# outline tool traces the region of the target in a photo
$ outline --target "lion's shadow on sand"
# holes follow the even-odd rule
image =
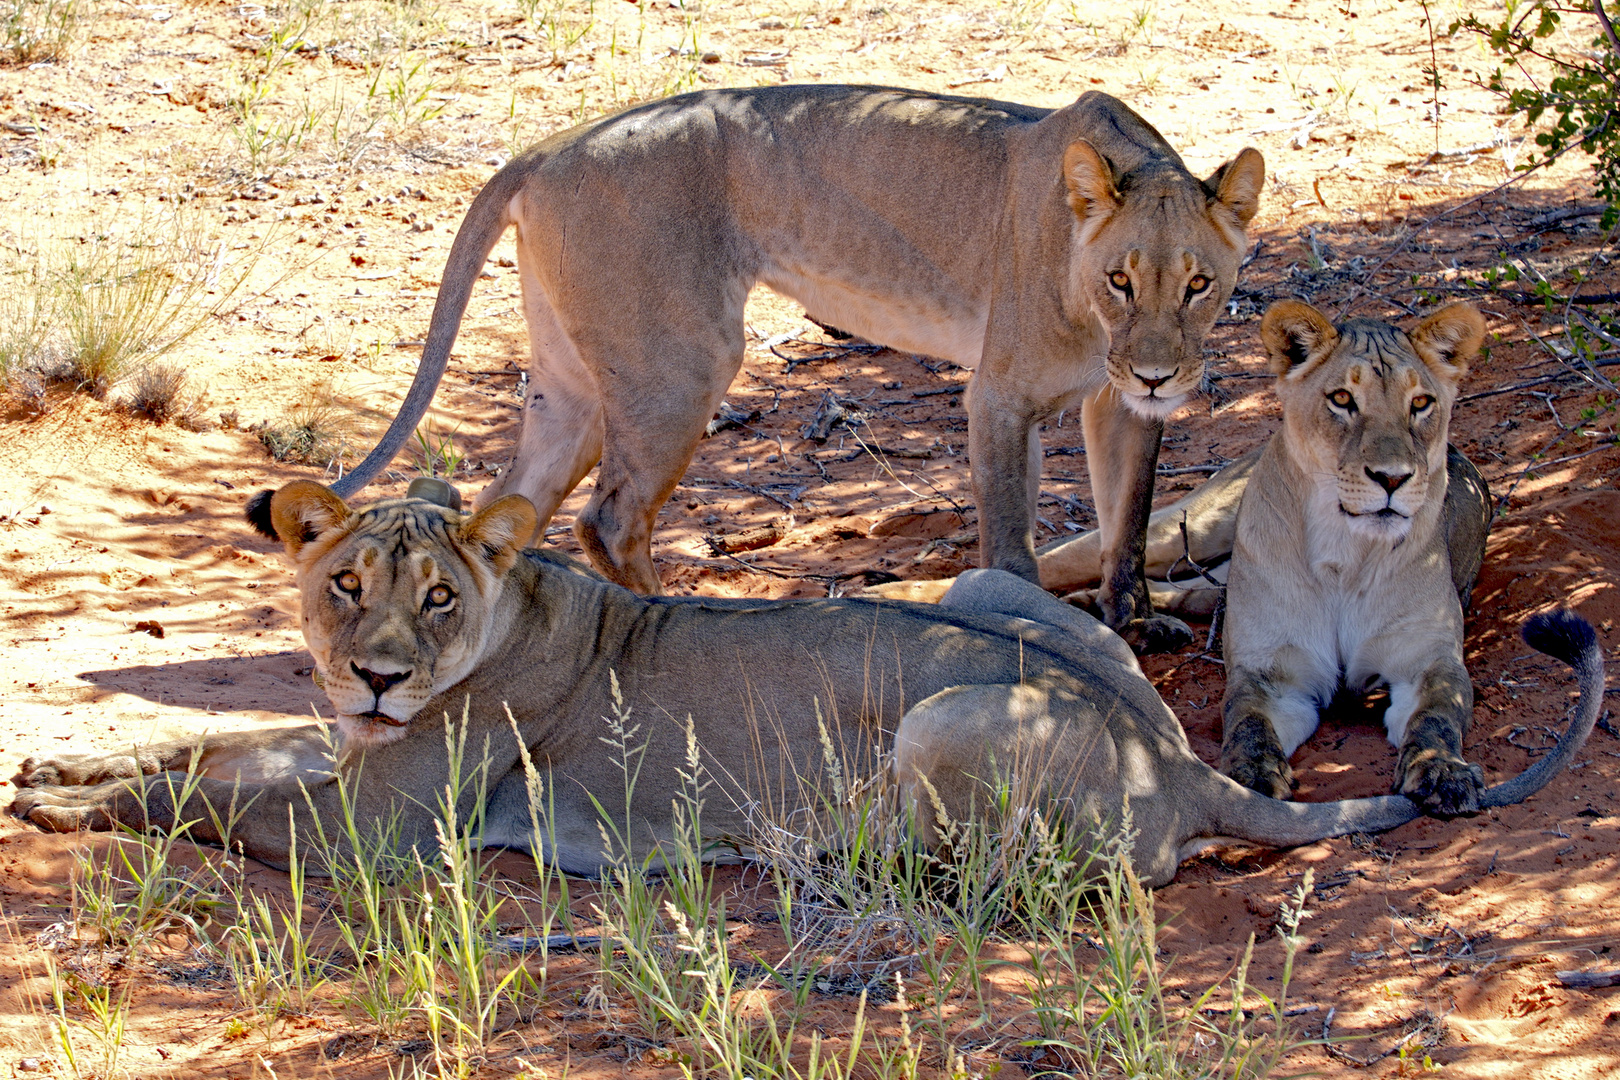
[[[164,706],[234,714],[249,711],[267,711],[310,720],[316,712],[330,715],[324,693],[311,682],[312,659],[301,649],[256,656],[198,658],[159,664],[141,664],[77,672],[76,678],[96,689],[92,702],[125,693]]]

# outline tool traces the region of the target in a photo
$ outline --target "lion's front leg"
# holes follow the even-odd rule
[[[28,757],[11,781],[18,788],[95,785],[116,779],[125,779],[168,771],[186,771],[197,743],[174,742],[132,748],[129,752],[111,753],[65,754],[44,758]]]
[[[321,832],[316,820],[328,824],[344,820],[336,781],[306,784],[300,778],[257,784],[168,772],[83,787],[35,787],[20,791],[9,808],[12,815],[52,832],[107,831],[122,827],[140,832],[174,833],[183,829],[186,840],[227,847],[273,867],[286,869],[295,848],[303,854],[311,853]],[[402,846],[431,837],[431,815],[408,807],[400,825]],[[364,795],[355,796],[355,817],[362,822],[389,821],[391,807],[370,805]],[[329,857],[343,859],[348,847],[340,829],[324,850]],[[309,868],[312,873],[326,872],[319,862]]]
[[[1219,771],[1251,789],[1280,800],[1290,797],[1295,781],[1288,759],[1319,725],[1319,714],[1316,699],[1308,687],[1294,683],[1276,674],[1287,670],[1283,662],[1276,661],[1267,672],[1236,665],[1229,668],[1226,694],[1222,704],[1223,729]]]
[[[1472,687],[1461,662],[1450,656],[1434,662],[1416,682],[1392,684],[1385,719],[1386,730],[1399,748],[1393,790],[1413,800],[1427,815],[1449,817],[1477,813],[1484,786],[1481,767],[1463,760],[1463,741],[1472,713]]]
[[[1206,590],[1195,583],[1191,591],[1163,585],[1175,575],[1188,578],[1198,569],[1225,567],[1235,543],[1237,513],[1250,475],[1264,447],[1231,461],[1179,501],[1152,512],[1146,527],[1144,565],[1150,602],[1155,612],[1176,611],[1176,604],[1187,605],[1186,611],[1207,618],[1211,610],[1196,593]],[[1037,557],[1043,588],[1066,593],[1096,589],[1103,577],[1101,531],[1094,529],[1075,536],[1059,539],[1038,548]],[[1224,569],[1216,577],[1224,581]]]
[[[1153,612],[1147,591],[1144,563],[1153,487],[1163,423],[1142,418],[1125,407],[1110,387],[1085,400],[1082,411],[1088,469],[1098,516],[1101,551],[1101,582],[1096,601],[1106,623],[1142,654],[1170,651],[1193,642],[1192,630],[1179,619]]]
[[[134,747],[126,752],[57,755],[45,758],[28,757],[12,781],[18,788],[100,785],[108,781],[186,772],[218,779],[257,782],[303,774],[309,780],[324,775],[331,769],[336,749],[319,723],[245,731],[211,733],[191,739],[174,740]]]
[[[111,831],[118,822],[114,808],[121,792],[125,791],[123,783],[113,782],[92,787],[33,786],[20,791],[8,809],[12,815],[49,832]]]
[[[190,838],[202,842],[221,843],[239,806],[253,802],[256,791],[180,773],[164,773],[154,776],[139,776],[86,786],[35,786],[20,791],[10,806],[11,814],[52,832],[107,831],[121,826],[140,831],[151,829],[167,832],[174,830],[176,819],[175,806],[188,795],[187,809],[191,814]],[[208,794],[203,790],[206,784],[222,789]]]
[[[972,486],[979,514],[980,566],[1006,571],[1039,585],[1032,529],[1034,495],[1038,495],[1040,451],[1030,404],[1018,396],[1005,394],[982,373],[976,374],[968,392],[969,438]]]

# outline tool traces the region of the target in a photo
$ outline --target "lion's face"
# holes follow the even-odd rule
[[[1263,317],[1262,332],[1284,410],[1284,437],[1290,458],[1312,480],[1323,503],[1334,507],[1350,534],[1392,542],[1404,539],[1421,507],[1444,498],[1446,445],[1450,412],[1459,383],[1484,336],[1484,319],[1471,305],[1455,304],[1424,319],[1410,334],[1384,323],[1359,319],[1335,327],[1315,308],[1296,300],[1274,304]]]
[[[355,511],[320,484],[300,480],[278,491],[271,502],[272,521],[296,567],[303,632],[347,745],[380,746],[404,737],[409,721],[437,694],[465,678],[482,659],[497,630],[497,600],[503,578],[537,524],[532,504],[518,496],[503,497],[471,517],[420,499],[389,500]]]
[[[1071,306],[1094,312],[1109,332],[1106,375],[1125,403],[1142,416],[1161,420],[1201,385],[1204,372],[1203,341],[1231,295],[1246,245],[1244,228],[1256,212],[1264,175],[1264,160],[1256,150],[1246,149],[1202,183],[1171,167],[1133,172],[1123,188],[1116,186],[1112,167],[1083,139],[1068,147],[1064,164],[1070,205],[1075,214],[1075,260],[1071,268]]]

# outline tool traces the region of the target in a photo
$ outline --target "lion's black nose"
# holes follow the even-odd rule
[[[380,696],[393,686],[407,679],[411,675],[411,670],[395,673],[381,673],[362,668],[352,661],[350,665],[353,672],[367,684],[375,695]]]
[[[1170,373],[1158,378],[1150,378],[1133,369],[1133,372],[1141,383],[1149,388],[1150,391],[1155,390],[1170,380],[1175,374],[1177,369],[1171,371]]]
[[[1392,495],[1411,478],[1413,472],[1387,472],[1377,471],[1370,467],[1364,469],[1367,477],[1384,489],[1387,495]]]

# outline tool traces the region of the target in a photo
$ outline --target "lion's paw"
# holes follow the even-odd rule
[[[26,759],[11,782],[20,789],[53,786],[78,786],[99,784],[113,779],[130,778],[140,774],[140,767],[132,754],[107,754],[66,755],[44,759],[32,757]]]
[[[20,788],[32,788],[44,786],[58,786],[64,783],[60,769],[54,761],[28,757],[10,781],[14,786]]]
[[[1396,792],[1412,800],[1427,815],[1443,818],[1476,814],[1480,809],[1480,798],[1484,788],[1482,769],[1447,752],[1432,748],[1413,748],[1402,753],[1397,770]]]
[[[1293,793],[1294,777],[1291,767],[1269,722],[1259,716],[1251,716],[1239,722],[1224,737],[1219,767],[1221,772],[1247,788],[1276,799],[1289,799]]]
[[[1232,779],[1250,789],[1273,798],[1283,800],[1291,797],[1294,785],[1294,777],[1289,762],[1277,752],[1265,752],[1253,758],[1234,763],[1228,768],[1221,770]]]
[[[1156,614],[1143,618],[1133,619],[1117,630],[1137,655],[1149,655],[1175,651],[1193,643],[1195,639],[1192,629],[1184,622],[1170,615]]]
[[[50,832],[107,831],[114,827],[113,819],[103,799],[81,790],[39,787],[30,787],[20,791],[11,804],[9,813]]]

